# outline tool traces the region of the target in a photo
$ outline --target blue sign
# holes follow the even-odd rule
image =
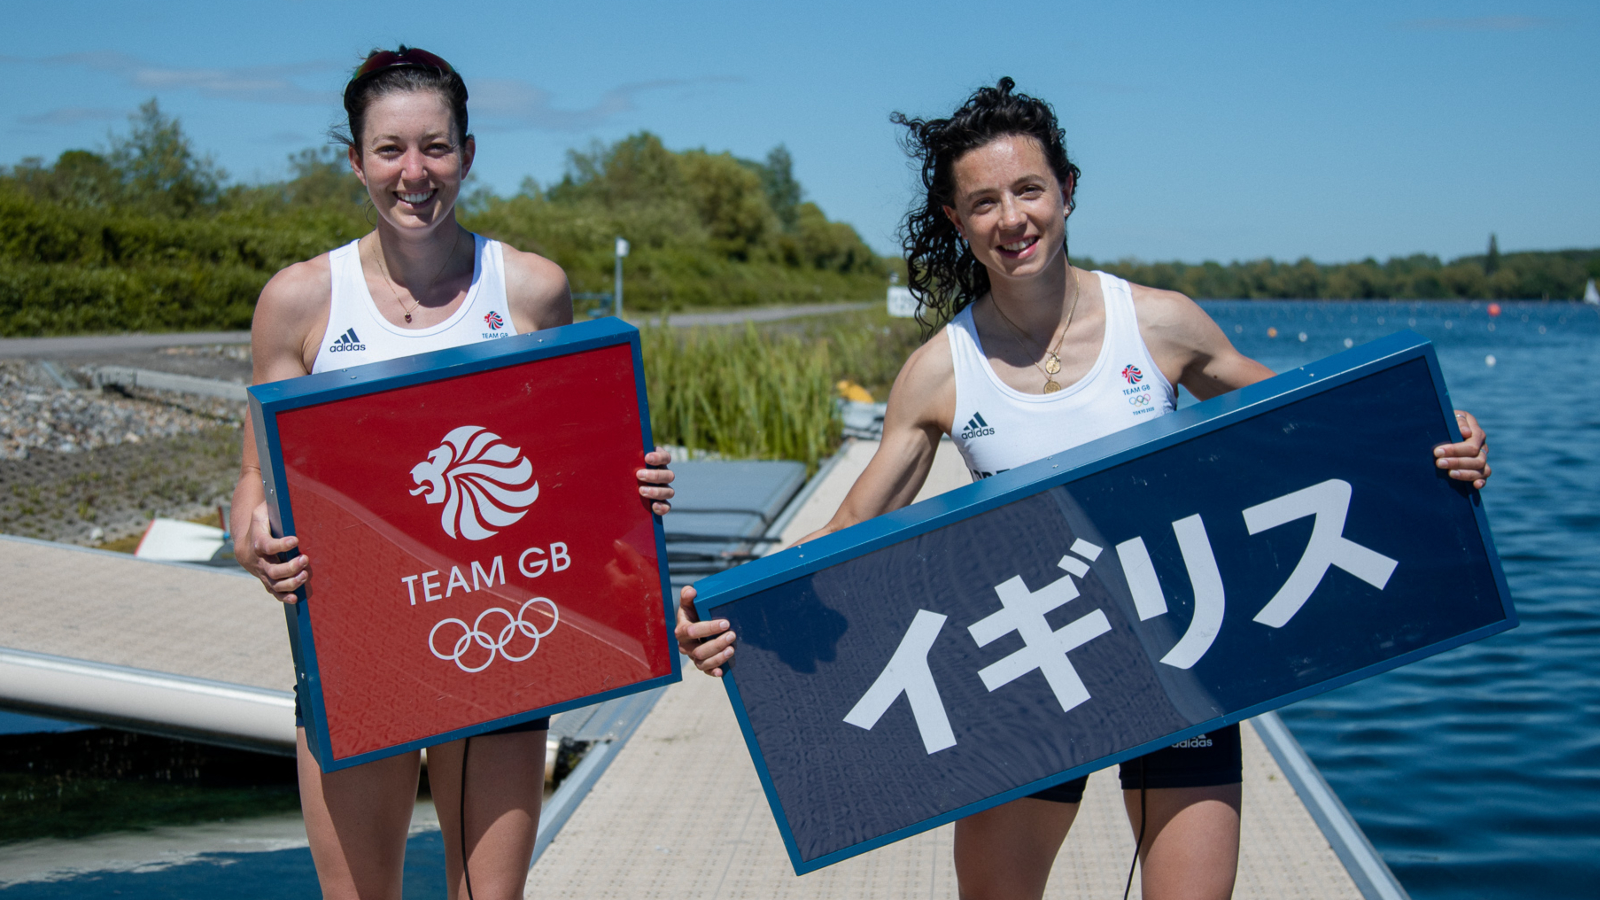
[[[818,868],[1146,752],[1516,626],[1516,617],[1477,493],[1434,467],[1431,447],[1460,438],[1431,344],[1406,331],[699,582],[699,616],[728,618],[740,644],[725,683],[797,874]]]

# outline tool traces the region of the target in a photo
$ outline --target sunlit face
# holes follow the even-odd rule
[[[959,157],[953,165],[955,188],[954,205],[943,210],[968,243],[976,259],[990,270],[991,277],[1026,277],[1043,271],[1062,250],[1069,186],[1064,188],[1055,176],[1038,141],[1029,135],[1005,135]]]
[[[404,229],[429,228],[448,218],[471,166],[476,146],[469,136],[464,145],[457,144],[452,113],[444,98],[435,91],[392,92],[377,99],[367,109],[363,133],[349,155],[352,169],[365,185],[377,211],[391,226]]]

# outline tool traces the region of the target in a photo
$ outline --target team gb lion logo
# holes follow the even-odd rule
[[[418,487],[410,492],[413,497],[425,493],[427,504],[445,504],[441,516],[442,529],[453,538],[459,536],[471,540],[483,540],[520,520],[538,497],[539,486],[532,478],[532,465],[518,448],[506,445],[498,435],[479,426],[457,427],[445,436],[442,444],[430,453],[428,459],[411,468],[410,473]]]

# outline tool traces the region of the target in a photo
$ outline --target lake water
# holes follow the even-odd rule
[[[1205,302],[1205,306],[1242,351],[1281,371],[1408,327],[1434,340],[1455,405],[1476,413],[1489,432],[1495,473],[1483,499],[1523,624],[1514,630],[1284,709],[1284,718],[1412,896],[1421,899],[1600,896],[1600,583],[1600,310],[1571,303],[1501,303],[1502,315],[1490,318],[1483,303],[1282,302]],[[207,853],[163,871],[102,872],[57,882],[17,884],[2,893],[19,898],[120,894],[127,897],[194,896],[224,882],[235,897],[303,896],[315,888],[302,838],[273,853]],[[442,896],[437,830],[414,835],[408,854],[407,896]]]
[[[1482,497],[1521,620],[1519,628],[1289,707],[1282,716],[1409,892],[1420,900],[1600,896],[1600,486],[1600,309],[1568,303],[1502,302],[1499,317],[1489,316],[1486,303],[1210,302],[1203,304],[1242,351],[1281,371],[1406,327],[1434,341],[1453,402],[1477,416],[1488,433],[1494,474]]]

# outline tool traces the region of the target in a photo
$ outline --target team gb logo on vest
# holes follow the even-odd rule
[[[418,487],[410,492],[413,497],[426,492],[425,500],[430,505],[443,503],[441,526],[447,535],[476,541],[486,539],[520,520],[538,497],[539,487],[532,477],[532,466],[519,448],[509,446],[496,434],[480,426],[469,425],[456,428],[446,434],[441,445],[430,453],[428,459],[414,466],[409,473]]]

